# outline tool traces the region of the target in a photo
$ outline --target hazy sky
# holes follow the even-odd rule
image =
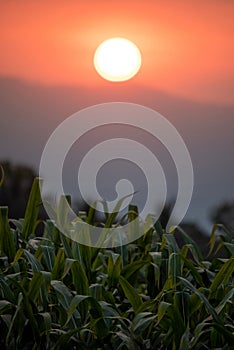
[[[0,159],[9,159],[15,162],[29,164],[37,168],[44,145],[54,128],[66,118],[82,108],[98,103],[113,101],[122,101],[138,103],[152,108],[164,115],[178,130],[188,146],[194,166],[195,182],[194,195],[188,214],[188,219],[195,219],[204,223],[208,209],[227,199],[234,200],[234,162],[233,158],[234,102],[234,21],[234,5],[233,1],[215,0],[166,1],[90,1],[56,0],[46,1],[17,0],[0,1]],[[98,76],[93,66],[93,55],[97,47],[103,40],[116,36],[125,37],[133,41],[141,50],[143,63],[140,72],[132,80],[122,83],[109,83]],[[168,157],[160,151],[168,181],[173,181],[173,171]],[[152,148],[153,143],[144,135],[134,136]],[[114,131],[108,130],[108,136],[123,133],[123,130]],[[91,146],[98,136],[91,135],[89,141]],[[172,196],[174,186],[168,183]],[[104,129],[101,136],[107,137]]]

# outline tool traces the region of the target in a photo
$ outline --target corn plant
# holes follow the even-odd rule
[[[233,306],[234,294],[233,280],[234,264],[234,242],[223,225],[215,225],[210,238],[210,260],[203,257],[196,243],[181,229],[184,245],[179,249],[174,232],[166,233],[158,222],[139,239],[130,244],[112,249],[95,248],[82,245],[64,236],[50,220],[38,221],[39,207],[41,203],[39,187],[39,180],[35,179],[28,202],[24,218],[19,220],[9,219],[7,207],[0,207],[0,326],[1,332],[0,349],[134,349],[232,349],[234,342],[234,310]],[[93,208],[82,214],[82,220],[95,225]],[[128,215],[129,222],[137,216],[137,208],[130,205]],[[106,221],[109,227],[113,226],[116,215],[106,213]],[[222,247],[227,249],[227,258],[217,258],[216,253]],[[43,235],[37,238],[36,229],[39,222],[43,227]]]

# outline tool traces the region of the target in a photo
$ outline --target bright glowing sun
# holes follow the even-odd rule
[[[115,82],[125,81],[130,79],[137,74],[141,66],[142,61],[141,58],[141,54],[138,48],[135,44],[128,40],[123,38],[112,38],[107,40],[100,44],[95,53],[94,58],[94,65],[97,71],[104,79]]]

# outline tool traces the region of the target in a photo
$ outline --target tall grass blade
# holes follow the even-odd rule
[[[223,285],[227,284],[228,281],[231,275],[233,274],[234,270],[234,257],[225,262],[218,272],[210,287],[211,292],[214,293],[218,287],[222,284]]]
[[[3,252],[8,258],[11,263],[14,259],[16,251],[16,248],[14,240],[14,236],[9,224],[8,215],[8,208],[6,207],[0,207],[0,254],[3,255]]]
[[[187,280],[181,277],[180,278],[180,279],[185,286],[186,286],[192,291],[200,298],[207,308],[209,312],[212,316],[214,320],[215,321],[220,324],[221,322],[215,310],[210,304],[206,297],[197,289]]]
[[[40,188],[42,180],[38,178],[35,178],[33,183],[28,202],[26,209],[25,216],[22,228],[22,235],[23,239],[27,240],[29,237],[34,235],[37,224],[37,220],[39,211],[39,207],[41,203]]]
[[[120,284],[123,290],[126,297],[129,301],[132,306],[135,313],[136,315],[138,310],[142,304],[142,302],[141,298],[137,293],[134,287],[122,276],[120,276],[119,281]]]

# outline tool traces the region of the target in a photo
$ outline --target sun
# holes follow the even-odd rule
[[[106,40],[100,44],[96,50],[94,57],[94,65],[96,70],[100,76],[109,81],[115,82],[119,82],[126,81],[130,79],[137,74],[141,66],[142,62],[141,55],[140,51],[136,45],[128,39],[116,37]]]

